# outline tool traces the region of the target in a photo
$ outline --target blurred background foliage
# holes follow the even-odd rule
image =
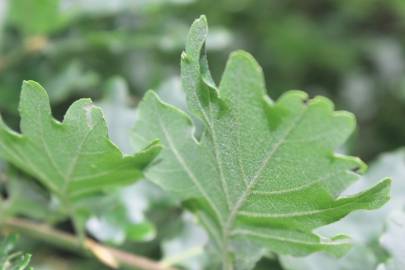
[[[0,113],[9,125],[18,130],[18,104],[20,87],[23,80],[36,80],[48,90],[56,119],[60,119],[71,102],[81,97],[92,97],[104,110],[110,126],[110,134],[115,143],[126,153],[132,152],[129,133],[136,118],[135,107],[147,89],[157,89],[165,100],[182,107],[184,102],[179,81],[179,60],[189,26],[193,20],[201,14],[206,14],[210,24],[210,34],[207,46],[210,64],[215,79],[219,81],[229,53],[237,48],[251,52],[264,69],[269,94],[274,100],[288,89],[302,89],[313,95],[329,96],[339,108],[356,113],[359,129],[343,151],[356,155],[367,161],[375,159],[379,153],[393,150],[405,144],[405,27],[405,0],[308,0],[304,1],[294,0],[277,1],[269,0],[112,0],[108,1],[90,0],[0,0]],[[86,224],[94,238],[155,258],[177,259],[176,246],[191,246],[191,252],[197,253],[205,241],[203,235],[198,237],[195,247],[188,235],[198,229],[186,214],[182,213],[177,203],[149,184],[142,182],[136,185],[116,192],[111,209],[106,210],[95,209],[94,215]],[[95,262],[67,256],[59,251],[52,251],[41,245],[34,256],[37,266],[48,265],[42,269],[93,269]],[[281,267],[273,257],[258,264],[257,269],[277,269]],[[181,264],[188,269],[199,269],[199,262],[207,259],[193,257],[192,261],[182,260]],[[59,222],[56,213],[45,215],[62,228],[69,229],[69,225]],[[19,178],[27,182],[26,176],[13,172],[2,178]],[[22,243],[30,250],[38,244],[32,241]],[[43,219],[44,213],[38,210],[32,218]],[[8,189],[17,191],[24,188],[14,184]],[[283,259],[284,266],[293,264]],[[17,202],[14,206],[19,211]]]
[[[110,1],[82,0],[0,0],[0,23],[2,27],[0,38],[0,110],[14,126],[18,126],[16,110],[22,79],[34,79],[46,87],[54,104],[56,115],[60,118],[69,102],[79,97],[89,96],[97,99],[102,96],[101,90],[111,77],[119,75],[128,85],[133,102],[137,101],[148,88],[158,89],[163,82],[179,75],[179,56],[183,47],[188,28],[193,19],[203,13],[207,15],[211,28],[208,46],[211,67],[215,78],[219,80],[229,52],[236,49],[243,49],[253,53],[265,71],[270,97],[276,98],[285,91],[291,89],[302,89],[313,95],[320,94],[328,96],[336,103],[338,108],[355,112],[359,121],[359,138],[350,151],[368,161],[380,152],[394,149],[405,142],[405,128],[403,117],[405,110],[405,58],[404,54],[405,2],[401,0],[380,0],[272,1],[227,0],[223,1],[203,0],[114,0]]]

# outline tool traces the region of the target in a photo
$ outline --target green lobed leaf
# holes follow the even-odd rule
[[[328,235],[340,232],[344,232],[353,236],[353,247],[343,258],[335,258],[321,253],[303,257],[281,256],[280,260],[284,268],[291,270],[309,270],[334,269],[338,270],[355,269],[375,269],[377,265],[385,260],[385,253],[382,247],[378,243],[378,239],[383,233],[385,223],[390,213],[403,208],[405,204],[405,199],[403,195],[405,191],[405,183],[403,180],[405,176],[405,149],[401,148],[394,151],[382,154],[376,160],[372,162],[369,170],[366,175],[345,191],[345,194],[352,194],[360,191],[373,184],[376,184],[380,178],[389,175],[392,177],[392,189],[389,202],[379,209],[370,213],[362,212],[353,213],[349,217],[328,226],[319,229],[318,232]]]
[[[20,169],[35,177],[57,197],[64,208],[70,214],[74,214],[76,205],[80,204],[81,199],[97,193],[103,192],[108,188],[119,187],[133,182],[143,176],[142,171],[154,158],[160,150],[160,146],[154,142],[138,153],[125,157],[120,151],[109,139],[106,124],[100,109],[92,104],[89,99],[82,99],[75,102],[68,110],[62,122],[56,121],[52,116],[47,93],[40,85],[32,81],[26,81],[23,85],[19,107],[21,118],[21,135],[8,128],[0,117],[0,156]]]
[[[254,263],[242,266],[263,248],[283,254],[304,255],[318,251],[324,251],[336,255],[343,255],[350,245],[347,237],[339,235],[331,238],[322,237],[312,232],[315,228],[335,222],[356,209],[376,209],[388,200],[390,180],[386,179],[370,189],[351,196],[338,196],[358,178],[357,172],[365,171],[365,165],[358,158],[334,154],[333,150],[344,143],[355,127],[355,118],[348,112],[334,112],[333,105],[328,99],[321,97],[310,99],[303,91],[289,91],[274,102],[267,97],[262,70],[252,56],[242,50],[232,53],[218,88],[215,84],[210,74],[204,49],[208,31],[205,16],[193,22],[181,61],[182,83],[187,96],[188,108],[206,125],[202,136],[197,140],[194,135],[194,128],[189,116],[178,109],[160,101],[156,94],[148,92],[140,106],[139,119],[135,127],[134,137],[139,144],[158,138],[164,146],[159,162],[145,173],[147,177],[183,200],[195,212],[222,254],[224,269],[233,269],[232,263],[239,269],[250,269]],[[252,247],[248,249],[237,249],[241,244]]]

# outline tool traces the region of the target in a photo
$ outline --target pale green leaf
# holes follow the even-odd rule
[[[209,72],[204,46],[207,35],[207,25],[205,17],[201,17],[192,25],[181,63],[183,86],[187,96],[188,108],[205,124],[205,130],[198,140],[194,137],[192,121],[189,116],[177,109],[160,101],[156,94],[149,92],[140,106],[139,118],[134,134],[136,140],[145,144],[152,139],[160,139],[164,147],[156,166],[150,168],[146,174],[148,178],[187,201],[187,205],[197,214],[221,253],[224,269],[233,269],[232,264],[239,269],[252,267],[242,264],[263,248],[283,254],[304,255],[318,251],[324,251],[336,255],[343,255],[350,245],[347,237],[339,235],[329,238],[322,237],[312,232],[315,228],[335,222],[356,209],[376,209],[387,201],[390,182],[388,179],[368,190],[351,196],[338,196],[358,178],[357,171],[363,172],[366,166],[357,158],[334,154],[333,150],[344,143],[355,127],[354,117],[346,112],[335,112],[331,101],[322,97],[309,98],[303,91],[289,91],[273,103],[267,96],[261,68],[248,53],[240,51],[231,54],[219,87],[215,85]],[[235,250],[242,244],[253,248]]]
[[[58,198],[61,203],[70,213],[81,198],[104,191],[113,187],[119,187],[133,182],[143,176],[142,171],[153,159],[159,151],[156,141],[140,152],[130,156],[124,156],[108,137],[108,132],[101,110],[88,99],[82,99],[75,102],[68,110],[62,122],[56,121],[52,116],[47,93],[40,85],[29,80],[23,84],[19,109],[21,117],[21,134],[15,132],[8,128],[0,118],[0,155],[15,166],[36,178]]]
[[[380,240],[380,244],[388,251],[391,256],[391,258],[386,262],[384,266],[380,266],[381,269],[394,270],[400,270],[405,269],[405,213],[402,211],[394,211],[389,217],[386,226],[386,232],[381,236]]]

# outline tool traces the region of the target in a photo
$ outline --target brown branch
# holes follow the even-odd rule
[[[5,229],[18,232],[53,245],[61,247],[83,255],[94,256],[104,264],[112,268],[117,269],[122,266],[129,267],[133,269],[150,270],[177,270],[174,268],[165,266],[159,263],[138,255],[132,254],[125,251],[103,245],[91,239],[85,239],[84,244],[80,243],[77,237],[73,235],[53,228],[46,224],[40,224],[24,219],[14,218],[5,221],[1,223]]]

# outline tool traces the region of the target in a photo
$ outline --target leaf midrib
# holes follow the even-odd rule
[[[44,139],[44,132],[43,123],[40,118],[39,120],[39,124],[38,124],[40,128],[40,140],[43,147],[45,151],[47,157],[51,164],[59,175],[61,177],[62,181],[66,182],[66,178],[65,177],[61,171],[59,167],[55,162],[53,156],[52,156],[49,148]],[[54,120],[53,120],[51,115],[50,114],[46,116],[50,118],[51,125],[54,125]],[[40,116],[40,114],[39,107],[37,107],[37,109]]]
[[[345,239],[341,240],[317,242],[318,241],[312,242],[302,240],[298,240],[293,238],[289,238],[271,235],[269,234],[260,233],[249,230],[241,229],[237,229],[239,230],[234,230],[232,233],[233,236],[238,235],[245,235],[275,240],[284,242],[288,242],[297,244],[301,244],[315,246],[324,245],[331,246],[346,245],[351,243],[350,241]]]
[[[65,192],[67,191],[69,184],[74,178],[72,180],[72,175],[75,170],[80,156],[81,156],[84,144],[86,143],[89,137],[93,132],[96,128],[102,121],[99,120],[96,124],[95,124],[89,129],[79,145],[75,155],[74,155],[72,160],[68,168],[68,169],[65,180],[65,184],[62,190]]]
[[[72,181],[71,177],[74,170],[76,166],[80,155],[84,145],[88,139],[91,134],[95,129],[101,122],[100,120],[88,130],[79,145],[76,153],[70,163],[66,174],[63,173],[59,167],[55,162],[55,159],[51,153],[47,143],[44,139],[44,129],[42,121],[37,121],[37,126],[39,127],[40,135],[40,143],[42,146],[45,153],[45,156],[49,161],[51,165],[62,180],[63,184],[62,188],[59,188],[53,184],[53,181],[45,174],[40,173],[42,169],[38,169],[37,166],[32,166],[32,162],[28,162],[29,167],[31,167],[32,173],[39,175],[43,180],[47,182],[50,188],[56,193],[62,196],[65,196],[70,182]],[[58,122],[57,124],[50,113],[46,116],[51,123],[51,125],[59,124]],[[37,148],[36,144],[32,140],[28,140],[28,143]],[[26,135],[22,134],[22,138],[30,139]],[[63,123],[60,125],[63,126]]]
[[[291,125],[281,137],[277,143],[273,145],[267,153],[268,153],[257,171],[250,181],[246,189],[242,193],[233,208],[232,208],[225,225],[223,233],[225,238],[229,238],[233,226],[237,215],[240,209],[252,193],[253,189],[257,184],[260,176],[263,171],[266,167],[266,166],[284,143],[288,140],[287,139],[302,120],[309,107],[307,104],[306,106],[298,115]]]
[[[223,221],[221,213],[214,203],[210,198],[205,190],[200,184],[199,180],[198,179],[193,173],[182,156],[179,152],[174,143],[173,140],[170,135],[163,123],[161,118],[159,114],[158,118],[159,120],[159,125],[174,155],[181,166],[185,171],[190,178],[191,180],[207,201],[208,203],[211,207],[218,217],[218,220],[222,227],[223,227],[222,221],[223,223]]]

